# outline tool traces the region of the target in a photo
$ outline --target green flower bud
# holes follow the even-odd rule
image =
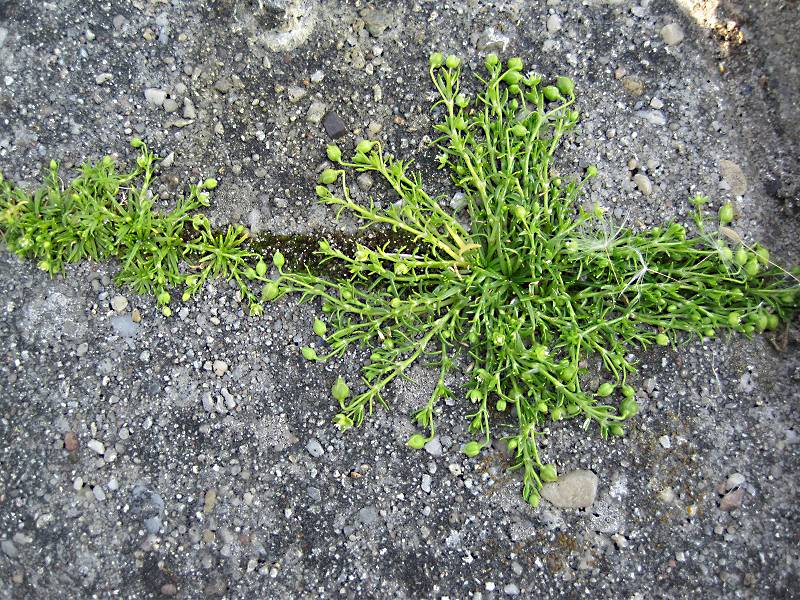
[[[187,290],[188,291],[184,291],[182,295],[182,301],[186,302],[187,301],[191,298],[191,293]]]
[[[163,291],[158,294],[157,299],[158,303],[162,305],[170,304],[171,298],[170,294],[166,291]]]
[[[655,340],[657,345],[662,346],[666,346],[669,344],[669,340],[668,336],[664,333],[660,333],[656,336]]]
[[[565,413],[564,408],[560,406],[555,406],[550,412],[550,416],[553,421],[558,421],[563,418]]]
[[[461,108],[466,108],[470,102],[464,94],[459,93],[454,100],[456,105]]]
[[[257,273],[255,269],[249,266],[244,270],[244,274],[247,279],[250,280],[256,279],[257,275]]]
[[[521,137],[527,135],[528,131],[523,124],[518,124],[511,128],[512,133],[516,136]]]
[[[418,433],[411,436],[406,442],[407,446],[413,449],[422,449],[427,442],[427,438],[421,434]]]
[[[429,57],[429,63],[430,67],[434,69],[441,67],[444,61],[444,58],[441,52],[432,52]]]
[[[497,410],[501,412],[505,411],[507,407],[507,402],[505,399],[501,398],[497,401],[496,406]]]
[[[448,69],[457,69],[461,64],[461,59],[454,55],[448,55],[446,59],[445,64]]]
[[[600,397],[605,397],[609,396],[613,393],[615,388],[614,384],[607,382],[600,384],[597,390],[596,395]]]
[[[563,76],[559,76],[556,81],[556,86],[561,94],[565,96],[574,96],[574,82],[570,78]]]
[[[749,258],[745,248],[740,246],[734,255],[734,261],[737,265],[742,266],[746,264]]]
[[[333,144],[329,144],[326,148],[326,152],[327,156],[331,161],[336,162],[340,162],[342,154],[341,149],[337,145]]]
[[[757,256],[751,256],[747,262],[744,267],[745,272],[748,276],[753,277],[758,274],[759,270],[759,264]]]
[[[494,53],[489,53],[485,58],[485,65],[488,70],[495,66],[499,63],[499,57]]]
[[[536,410],[544,414],[548,413],[549,409],[547,403],[544,401],[538,401],[536,405]]]
[[[313,330],[315,334],[321,337],[324,336],[327,331],[327,327],[324,321],[323,321],[318,318],[314,320],[313,326]]]
[[[631,386],[626,384],[624,385],[623,385],[621,389],[622,393],[625,398],[633,398],[635,395],[635,389]]]
[[[614,423],[610,425],[608,430],[610,434],[616,437],[620,437],[624,436],[625,431],[623,426],[618,423]]]
[[[521,221],[525,220],[527,216],[527,211],[525,207],[521,205],[517,204],[512,208],[515,217]]]
[[[520,93],[521,89],[517,83],[516,83],[509,85],[508,90],[511,95],[514,96]]]
[[[557,87],[553,86],[546,86],[543,90],[544,97],[549,101],[555,101],[562,97]]]
[[[589,165],[586,170],[586,175],[588,178],[592,178],[597,176],[598,174],[598,169],[596,165]]]
[[[328,168],[322,171],[319,176],[319,183],[324,185],[328,185],[333,183],[337,180],[338,176],[338,171]]]
[[[726,225],[730,223],[733,219],[734,215],[734,210],[732,204],[729,202],[727,202],[721,206],[718,213],[719,217],[719,221],[721,225]]]
[[[639,408],[638,404],[635,399],[631,398],[626,398],[620,403],[619,410],[620,416],[626,419],[635,416],[638,412]]]
[[[709,327],[709,328],[704,329],[703,334],[705,337],[710,338],[715,337],[716,333],[714,329]]]
[[[331,393],[334,399],[336,399],[340,404],[350,396],[350,390],[344,379],[340,375],[334,384],[331,389]]]
[[[264,310],[262,305],[258,303],[251,303],[250,306],[250,316],[259,316],[263,315]]]
[[[172,316],[172,311],[170,307],[168,306],[163,306],[161,311],[163,315],[163,316],[168,317]]]
[[[756,330],[759,332],[763,332],[767,328],[768,324],[768,314],[764,312],[760,312],[756,315],[755,320]]]
[[[273,264],[280,270],[284,266],[285,262],[285,258],[280,251],[276,251],[273,257]]]
[[[531,507],[533,508],[537,508],[540,504],[541,498],[539,494],[533,491],[527,500]]]
[[[143,146],[144,142],[138,137],[133,137],[130,142],[131,146],[134,148],[139,148]]]
[[[770,254],[768,249],[760,245],[757,245],[754,250],[757,257],[758,261],[761,265],[765,266],[769,264],[769,260]]]
[[[567,412],[570,416],[574,416],[578,414],[581,410],[579,405],[575,403],[569,403],[566,408]]]
[[[356,150],[357,153],[366,154],[370,152],[373,148],[376,142],[368,140],[363,140],[358,143]]]
[[[777,315],[773,314],[769,314],[767,318],[767,328],[771,331],[776,330],[779,324],[779,319]]]
[[[521,71],[524,65],[522,59],[519,57],[513,57],[508,60],[507,65],[508,70],[513,71]]]
[[[731,312],[728,316],[727,322],[730,328],[736,327],[740,324],[741,318],[740,314],[737,312]]]
[[[276,281],[267,281],[262,288],[262,298],[267,301],[271,301],[275,299],[279,294],[279,287]]]
[[[558,477],[556,467],[552,464],[542,464],[539,470],[539,476],[543,482],[553,482],[557,481]]]
[[[523,78],[520,72],[514,71],[508,71],[502,76],[502,81],[509,85],[509,86],[514,85],[518,85]]]
[[[316,351],[310,347],[304,347],[301,349],[303,357],[307,360],[312,361],[316,361],[318,358]]]
[[[471,441],[464,445],[462,449],[463,453],[468,457],[472,458],[478,455],[483,447],[481,443],[476,441]]]
[[[259,260],[256,265],[255,271],[258,276],[262,277],[266,274],[267,270],[267,266],[263,259],[259,258]]]
[[[733,251],[727,246],[721,246],[719,250],[720,259],[724,262],[731,262],[733,259]]]
[[[209,190],[215,189],[217,187],[218,183],[216,179],[212,178],[207,178],[203,183],[203,187]]]

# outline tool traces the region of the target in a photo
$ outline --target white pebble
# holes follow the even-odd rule
[[[88,447],[96,453],[101,455],[105,453],[105,447],[103,443],[97,440],[93,439],[87,443],[87,447]]]

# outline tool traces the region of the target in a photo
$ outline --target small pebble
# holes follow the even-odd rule
[[[643,195],[648,196],[652,193],[653,190],[651,181],[647,176],[641,173],[637,173],[633,178],[633,180],[639,190]]]
[[[101,455],[105,453],[105,447],[103,443],[95,439],[93,439],[87,442],[87,447],[97,453]]]
[[[125,311],[129,304],[127,298],[121,295],[116,295],[111,299],[110,303],[113,310],[118,313],[121,313]]]
[[[675,23],[671,23],[662,27],[660,33],[662,38],[667,45],[676,46],[682,42],[684,38],[684,33],[680,25]]]
[[[160,89],[154,88],[147,88],[144,93],[145,99],[151,104],[157,106],[162,106],[165,100],[167,95],[165,91]]]
[[[318,458],[324,455],[324,449],[316,438],[311,438],[306,445],[306,449],[312,457]]]
[[[74,452],[79,447],[79,443],[77,435],[74,432],[70,431],[65,434],[64,439],[64,445],[65,449],[69,452]]]
[[[666,449],[670,449],[671,447],[671,441],[669,436],[668,435],[664,435],[660,437],[659,438],[659,442],[662,447]]]
[[[219,360],[214,360],[213,365],[213,372],[219,377],[223,377],[228,370],[228,365],[225,361]]]
[[[550,33],[556,33],[561,29],[562,25],[562,21],[560,17],[555,14],[551,14],[548,18],[546,24],[547,31]]]

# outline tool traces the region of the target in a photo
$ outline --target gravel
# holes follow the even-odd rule
[[[218,282],[184,305],[173,293],[174,317],[164,319],[154,299],[113,283],[119,266],[112,262],[69,264],[64,277],[53,278],[4,251],[0,255],[0,413],[0,489],[0,596],[12,598],[258,598],[374,598],[571,598],[779,598],[796,596],[799,444],[795,417],[800,373],[797,324],[773,337],[689,339],[679,347],[635,351],[638,372],[628,375],[642,409],[621,438],[602,440],[596,428],[561,421],[538,433],[542,462],[553,462],[572,489],[549,485],[537,510],[521,501],[520,476],[499,440],[509,429],[494,428],[492,445],[470,460],[458,450],[470,439],[461,396],[472,369],[466,360],[449,373],[455,398],[437,407],[437,436],[420,452],[404,446],[414,429],[408,415],[423,405],[439,374],[420,365],[385,393],[391,412],[378,405],[361,427],[340,433],[332,423],[338,408],[327,392],[339,374],[360,394],[359,368],[370,352],[357,348],[324,364],[301,361],[298,348],[318,341],[310,329],[322,306],[285,297],[266,305],[263,318],[248,318],[228,282]],[[324,148],[334,138],[346,154],[363,138],[380,139],[387,151],[412,164],[442,206],[464,203],[436,163],[427,52],[434,49],[463,56],[464,91],[473,97],[485,52],[522,56],[528,69],[549,79],[563,73],[575,79],[581,123],[558,151],[556,169],[566,179],[597,163],[600,175],[585,184],[581,201],[606,207],[617,223],[640,229],[674,219],[691,227],[689,195],[708,194],[712,213],[730,199],[740,215],[734,227],[750,243],[763,239],[779,265],[799,263],[797,219],[800,190],[800,133],[797,13],[787,3],[726,1],[706,15],[670,2],[360,3],[296,0],[100,3],[38,3],[22,0],[0,9],[0,172],[31,188],[51,157],[59,160],[66,180],[82,159],[110,155],[128,165],[135,159],[128,140],[139,135],[163,161],[151,190],[158,210],[173,206],[188,184],[213,176],[220,181],[207,212],[215,225],[244,221],[258,235],[317,237],[322,229],[345,241],[358,224],[315,202],[314,179],[327,164]],[[348,172],[352,197],[388,206],[391,196],[377,176],[369,183]],[[117,295],[129,301],[119,312],[112,303]]]

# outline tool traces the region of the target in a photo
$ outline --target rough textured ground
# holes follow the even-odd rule
[[[587,468],[599,477],[597,497],[589,509],[529,508],[519,497],[519,482],[499,449],[469,461],[458,450],[467,437],[459,406],[446,406],[440,418],[441,438],[428,451],[412,452],[402,445],[411,430],[407,414],[423,394],[431,374],[415,369],[415,381],[393,389],[394,411],[377,413],[361,430],[339,434],[330,423],[335,410],[327,392],[338,373],[354,379],[361,353],[327,366],[302,362],[297,349],[310,341],[315,306],[284,300],[268,306],[264,318],[249,320],[224,285],[165,320],[152,302],[109,284],[115,265],[79,265],[55,281],[4,252],[0,266],[0,598],[504,598],[800,598],[797,407],[800,366],[796,323],[776,338],[711,340],[643,354],[638,381],[642,411],[625,438],[608,443],[568,422],[552,427],[545,451],[563,473]],[[619,217],[650,224],[688,214],[687,196],[699,191],[738,205],[740,230],[767,243],[783,264],[800,263],[798,240],[800,7],[796,0],[706,1],[392,2],[388,3],[219,0],[0,2],[0,172],[31,187],[49,158],[63,158],[65,168],[109,153],[130,161],[129,137],[139,134],[169,159],[159,190],[165,206],[187,181],[214,174],[220,181],[211,212],[218,223],[242,221],[255,231],[310,232],[333,226],[330,213],[315,204],[313,185],[328,138],[318,118],[332,109],[346,122],[346,147],[362,136],[383,138],[396,154],[417,158],[435,190],[448,184],[430,172],[427,54],[434,49],[460,53],[472,73],[488,47],[549,76],[567,72],[576,80],[584,120],[559,159],[565,175],[597,162],[601,172],[586,194]],[[109,300],[125,294],[130,305],[116,315]],[[675,22],[685,35],[677,45],[673,29],[661,30]]]

